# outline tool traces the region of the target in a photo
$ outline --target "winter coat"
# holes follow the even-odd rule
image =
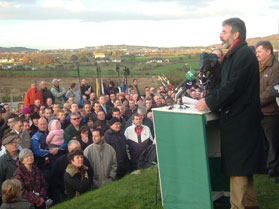
[[[125,175],[129,170],[129,161],[126,149],[126,139],[123,133],[119,132],[116,132],[110,128],[110,129],[105,132],[104,137],[105,142],[113,147],[116,153],[117,163],[117,175]]]
[[[147,126],[143,125],[142,126],[141,139],[141,143],[138,142],[138,137],[135,130],[136,127],[133,123],[132,126],[130,126],[126,129],[124,134],[126,138],[126,142],[128,146],[129,153],[131,160],[131,164],[134,169],[137,169],[138,161],[140,156],[145,150],[149,145],[153,143],[153,138],[149,128]]]
[[[44,99],[42,94],[41,91],[36,88],[31,88],[26,92],[25,96],[24,101],[25,106],[29,107],[31,104],[35,104],[35,100],[38,99],[40,100],[41,104],[44,104]]]
[[[89,178],[88,173],[88,167],[84,166],[84,165],[80,168],[77,167],[70,163],[67,167],[64,176],[64,182],[67,198],[70,199],[81,194],[86,192],[90,190],[91,186],[92,179]]]
[[[262,112],[261,114],[260,100],[259,63],[253,51],[248,47],[246,42],[241,42],[225,55],[222,65],[222,73],[221,82],[219,86],[211,91],[205,98],[206,103],[211,111],[217,111],[221,108],[220,123],[221,145],[221,150],[224,173],[228,176],[248,176],[257,173],[263,173],[265,168],[263,144],[263,131],[261,126]]]
[[[65,102],[64,97],[66,93],[66,91],[64,87],[60,86],[56,87],[57,86],[53,86],[51,89],[51,92],[55,99],[55,103],[59,104],[60,108],[63,108],[63,106]]]
[[[27,200],[31,203],[35,205],[36,205],[40,202],[40,198],[43,198],[45,201],[47,198],[47,184],[45,180],[38,167],[34,165],[32,166],[32,170],[30,173],[27,169],[23,164],[19,163],[18,169],[15,171],[14,176],[16,178],[21,182],[23,190],[22,191],[22,197]]]
[[[91,93],[94,92],[92,86],[88,85],[81,85],[81,91],[82,95],[85,95],[88,100],[90,96],[84,93],[89,90]]]
[[[64,139],[68,142],[74,138],[76,139],[79,134],[79,131],[77,130],[76,129],[71,123],[65,130],[64,133]]]
[[[94,171],[94,178],[93,176],[95,186],[100,187],[110,183],[115,177],[116,176],[117,166],[116,154],[114,148],[109,145],[105,143],[101,145],[99,145],[94,143],[90,145],[84,150],[84,156],[89,160],[90,164]]]
[[[64,131],[65,130],[61,129],[61,125],[60,121],[56,120],[51,120],[49,124],[49,133],[46,139],[46,142],[48,146],[52,145],[61,146],[64,142]]]
[[[3,203],[0,208],[1,209],[34,209],[34,208],[33,204],[28,202],[27,200],[23,199],[19,198],[21,199],[16,199],[16,201],[11,203]]]
[[[32,149],[32,145],[31,138],[29,132],[28,132],[24,130],[23,129],[21,133],[16,132],[18,131],[12,130],[11,133],[16,133],[20,138],[20,140],[19,145],[23,148]]]
[[[44,100],[45,105],[47,100],[49,98],[53,99],[52,100],[54,105],[55,101],[55,99],[51,92],[51,91],[46,88],[45,89],[41,89],[41,90]]]
[[[260,93],[261,109],[265,116],[266,115],[279,115],[279,111],[274,94],[273,95],[272,89],[276,78],[279,74],[279,64],[277,60],[276,60],[274,56],[267,64],[262,72],[260,72]]]
[[[59,157],[55,162],[51,170],[51,184],[55,186],[55,188],[58,188],[63,194],[65,189],[64,184],[64,175],[69,162],[67,158],[68,153]],[[94,172],[87,158],[85,156],[84,158],[84,164],[87,168],[88,166],[88,170],[89,180],[90,178],[92,183],[92,181]]]
[[[9,179],[13,177],[13,175],[17,168],[17,161],[13,159],[9,152],[7,151],[5,152],[7,153],[0,157],[0,189],[1,187],[3,182],[7,179]]]
[[[152,120],[150,118],[144,117],[146,118],[143,118],[142,124],[146,126],[148,126],[148,127],[150,130],[153,138],[154,136],[154,128]],[[125,130],[130,126],[131,126],[133,122],[132,121],[132,117],[130,117],[127,121],[125,126]]]

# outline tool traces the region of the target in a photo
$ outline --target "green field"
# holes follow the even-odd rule
[[[119,63],[120,67],[120,72],[121,78],[123,75],[123,70],[126,65],[130,70],[130,77],[147,77],[153,75],[159,75],[163,74],[168,75],[182,76],[188,71],[190,67],[195,69],[199,69],[199,56],[194,56],[184,55],[186,56],[174,57],[164,57],[163,60],[167,59],[171,62],[167,63],[152,63],[146,64],[146,62],[152,58],[150,57],[121,57],[122,61],[123,62]],[[0,76],[7,77],[22,77],[26,76],[39,77],[57,77],[61,76],[66,77],[77,76],[77,68],[73,65],[70,67],[64,66],[62,69],[61,65],[55,64],[50,65],[40,65],[35,66],[38,70],[0,70]],[[87,76],[97,76],[96,68],[97,68],[96,63],[81,63],[80,66],[80,74],[82,77]],[[98,65],[100,66],[104,77],[111,77],[113,78],[118,76],[116,69],[116,63],[102,63]]]
[[[156,204],[156,193],[157,167],[153,167],[142,171],[140,175],[135,175],[131,174],[118,181],[116,181],[97,190],[89,192],[81,196],[53,207],[55,209],[70,209],[74,208],[87,209],[163,209],[161,203],[160,192],[158,192],[158,203]],[[279,200],[278,196],[279,192],[279,184],[274,183],[264,175],[257,175],[254,177],[257,198],[261,209],[279,209]],[[229,203],[224,201],[215,203],[215,209],[229,209]]]

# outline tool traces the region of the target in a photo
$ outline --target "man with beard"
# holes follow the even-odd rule
[[[223,26],[220,38],[222,42],[223,48],[228,49],[228,51],[224,56],[222,68],[222,76],[220,85],[214,89],[196,104],[197,110],[203,110],[208,107],[211,111],[217,111],[221,109],[220,123],[221,145],[223,168],[224,174],[230,177],[230,195],[231,209],[235,209],[258,208],[258,202],[257,202],[253,185],[253,174],[258,173],[264,173],[265,169],[263,142],[263,131],[261,125],[262,114],[260,104],[260,96],[259,67],[257,59],[254,52],[247,46],[246,39],[246,29],[245,24],[240,18],[231,18],[224,21],[222,25]]]

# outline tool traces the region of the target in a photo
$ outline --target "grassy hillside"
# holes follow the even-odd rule
[[[160,192],[158,192],[159,199],[157,205],[155,205],[155,195],[157,168],[153,167],[149,169],[141,171],[141,175],[133,175],[131,174],[122,179],[104,187],[94,191],[92,191],[66,202],[60,204],[52,208],[54,209],[70,209],[74,208],[85,209],[162,209],[161,203]],[[279,200],[278,196],[279,192],[279,184],[274,183],[264,175],[257,175],[255,178],[255,185],[260,206],[263,209],[279,209]],[[215,209],[228,209],[229,206],[222,203],[216,203]]]

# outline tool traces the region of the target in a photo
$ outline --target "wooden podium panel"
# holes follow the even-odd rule
[[[228,179],[222,175],[221,171],[220,148],[220,138],[218,124],[215,117],[209,114],[203,114],[189,110],[174,109],[170,110],[166,107],[153,109],[156,142],[159,168],[160,179],[163,205],[165,209],[213,209],[213,201],[224,195],[228,192],[227,183]],[[214,187],[214,192],[211,191]]]

